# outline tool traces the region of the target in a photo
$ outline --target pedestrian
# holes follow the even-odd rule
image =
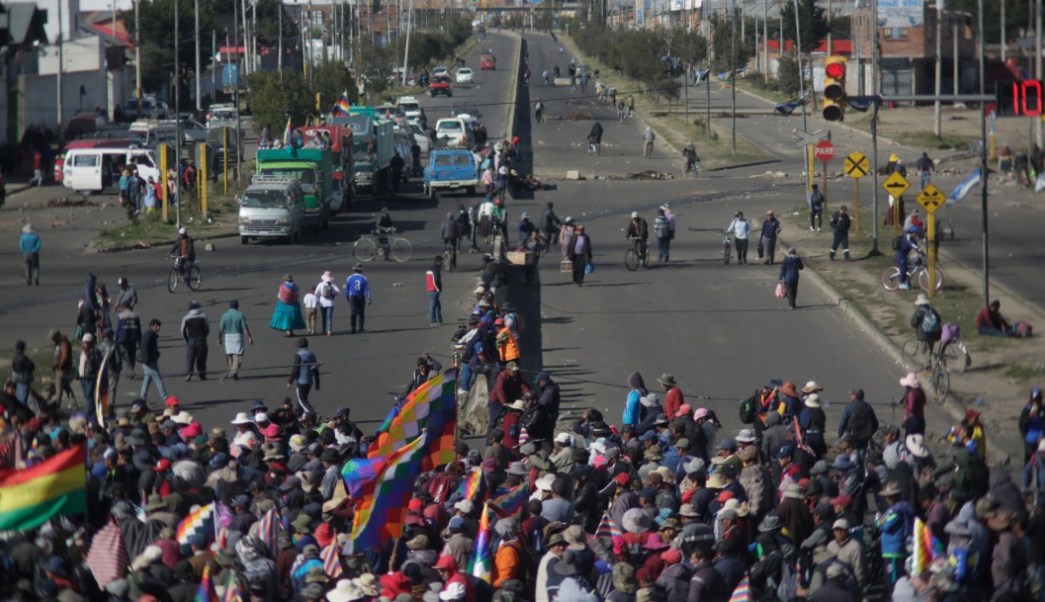
[[[789,308],[793,310],[797,307],[796,302],[797,292],[799,280],[799,272],[804,269],[804,265],[795,248],[791,247],[788,251],[788,255],[781,264],[779,278],[785,287]]]
[[[683,150],[682,154],[685,160],[684,169],[684,177],[689,175],[692,171],[694,177],[698,177],[698,170],[699,158],[694,144],[692,140],[689,140]]]
[[[863,389],[853,389],[849,395],[849,403],[845,407],[840,421],[837,435],[839,439],[846,438],[858,457],[863,457],[872,438],[878,431],[880,425],[876,414],[872,406],[865,401],[865,393]],[[859,462],[859,466],[863,466],[863,462]]]
[[[316,391],[320,391],[320,376],[318,359],[314,352],[309,348],[308,338],[301,338],[298,342],[292,369],[286,385],[287,389],[294,388],[296,391],[300,415],[315,418],[317,414],[309,401],[309,395],[314,385]]]
[[[811,191],[807,199],[809,210],[810,231],[820,232],[822,228],[822,218],[826,205],[826,200],[824,194],[818,189],[818,185],[814,183],[811,187]]]
[[[158,362],[161,354],[158,348],[158,342],[159,334],[162,324],[160,320],[154,318],[150,320],[149,327],[142,335],[138,359],[142,366],[143,373],[142,384],[138,396],[142,401],[146,401],[150,382],[154,384],[162,400],[169,397],[164,385],[162,376],[159,369]]]
[[[914,513],[907,501],[903,500],[901,489],[896,482],[889,481],[878,494],[885,502],[887,510],[876,519],[876,525],[881,533],[881,550],[883,575],[890,595],[898,579],[906,575],[907,543],[913,531]]]
[[[921,384],[915,372],[908,372],[899,382],[900,386],[904,387],[904,395],[900,402],[904,406],[905,416],[904,425],[905,435],[920,434],[925,435],[926,423],[924,413],[926,402],[926,396]]]
[[[33,186],[38,187],[42,186],[44,181],[43,160],[43,155],[40,149],[36,149],[33,153],[32,157],[33,165],[33,172],[34,174],[31,183]]]
[[[333,318],[334,306],[336,299],[341,292],[339,288],[335,285],[330,271],[325,271],[321,276],[320,283],[315,286],[316,295],[321,316],[322,331],[327,337],[332,336],[333,332]]]
[[[357,317],[358,319],[358,332],[365,332],[365,307],[372,302],[371,293],[368,281],[362,273],[364,267],[359,262],[352,267],[353,273],[346,280],[344,291],[345,297],[349,304],[350,308],[351,334],[355,334],[357,330]]]
[[[657,215],[654,221],[654,233],[657,241],[658,249],[658,261],[664,263],[668,261],[671,236],[671,228],[663,208],[658,208]]]
[[[837,250],[841,247],[845,261],[850,261],[850,257],[848,236],[851,225],[851,219],[848,213],[846,205],[841,205],[838,210],[834,213],[830,219],[829,224],[833,232],[833,239],[831,249],[829,253],[829,260],[834,261]]]
[[[224,347],[227,363],[227,376],[234,380],[238,380],[244,352],[244,337],[251,346],[254,341],[244,314],[239,309],[239,301],[234,299],[229,302],[229,309],[222,315],[219,325],[218,345]]]
[[[30,359],[26,353],[26,342],[22,340],[18,340],[15,344],[15,350],[11,362],[11,381],[16,385],[16,398],[21,404],[26,405],[28,401],[36,368],[34,362]]]
[[[568,250],[568,258],[572,263],[572,278],[574,283],[578,286],[583,286],[584,278],[592,259],[592,251],[590,239],[586,233],[584,225],[577,225],[575,232],[568,240],[567,246]],[[570,220],[567,218],[568,226]]]
[[[640,262],[643,267],[648,267],[647,253],[648,245],[648,224],[646,220],[640,216],[637,211],[633,211],[626,230],[626,239],[630,242],[637,242],[638,253]]]
[[[189,308],[181,323],[181,333],[186,345],[186,371],[185,382],[191,381],[193,370],[197,372],[200,380],[206,380],[206,366],[208,354],[208,345],[207,340],[210,334],[209,321],[199,302],[194,300],[189,302]]]
[[[92,273],[88,273],[85,279],[85,284],[81,292],[81,297],[79,303],[79,312],[77,320],[77,338],[82,339],[82,334],[95,332],[98,322],[98,315],[100,308],[96,292],[96,276]]]
[[[426,288],[429,298],[429,314],[430,326],[434,327],[442,325],[441,303],[440,298],[442,290],[441,270],[443,261],[442,255],[438,255],[434,257],[432,266],[425,272]]]
[[[559,233],[559,241],[562,259],[568,259],[570,254],[569,251],[570,247],[569,245],[576,230],[576,226],[573,221],[573,217],[567,216],[563,221]]]
[[[133,208],[130,204],[129,188],[131,176],[130,171],[126,166],[121,171],[121,172],[118,182],[119,203],[121,207],[126,208],[133,212]]]
[[[39,286],[41,240],[31,224],[27,223],[22,229],[19,245],[20,250],[23,255],[27,286],[35,285]]]
[[[748,239],[750,232],[750,223],[744,216],[743,211],[738,211],[724,233],[733,235],[738,258],[738,264],[747,264],[747,259]]]
[[[127,192],[131,206],[136,214],[141,213],[143,197],[146,197],[146,207],[150,207],[150,203],[148,198],[151,194],[151,205],[154,209],[158,201],[155,189],[155,184],[154,179],[150,176],[148,185],[146,190],[146,183],[138,173],[136,168],[131,168],[127,185]]]
[[[771,209],[766,211],[766,217],[763,221],[761,231],[759,245],[762,251],[758,256],[766,255],[765,264],[772,265],[775,263],[775,251],[778,237],[782,227],[780,222],[775,216],[774,210]]]
[[[64,396],[68,395],[71,401],[70,408],[76,408],[75,395],[70,383],[75,379],[76,374],[73,368],[73,356],[72,347],[66,335],[56,329],[52,329],[49,334],[49,339],[55,344],[52,360],[52,371],[56,394],[54,402],[60,408]]]
[[[115,340],[118,346],[118,350],[121,355],[121,362],[129,368],[131,380],[135,375],[135,362],[142,335],[140,318],[132,309],[126,306],[118,306],[115,335]]]
[[[410,394],[426,382],[441,375],[443,367],[439,361],[431,356],[429,352],[424,352],[417,360],[415,368],[412,373],[411,378],[406,387],[404,392],[404,396]]]
[[[312,286],[304,296],[302,302],[304,308],[304,312],[307,332],[309,334],[314,334],[316,325],[319,300],[316,292],[317,286]]]
[[[81,383],[81,389],[85,400],[85,404],[89,409],[93,403],[98,374],[103,360],[100,351],[96,346],[94,335],[90,333],[86,333],[83,338],[77,372],[77,376]]]
[[[910,320],[910,325],[916,332],[916,339],[922,343],[922,350],[926,352],[926,368],[930,365],[936,343],[940,341],[942,334],[942,321],[938,312],[932,307],[928,298],[924,293],[920,293],[915,301],[916,309]]]
[[[927,152],[923,152],[921,156],[916,163],[916,167],[920,173],[920,181],[921,189],[924,190],[931,181],[931,177],[935,169],[935,162],[928,156]]]
[[[130,309],[134,309],[138,301],[137,291],[129,284],[128,278],[123,277],[119,277],[117,283],[120,292],[119,292],[116,304],[117,308],[124,307]]]
[[[294,337],[294,330],[299,330],[305,328],[305,324],[300,305],[300,290],[294,282],[292,275],[286,273],[277,294],[277,304],[269,325],[271,329],[284,332],[286,337]]]

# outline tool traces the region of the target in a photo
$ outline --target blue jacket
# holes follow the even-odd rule
[[[883,557],[887,558],[894,557],[905,557],[907,553],[906,540],[913,531],[914,514],[907,502],[901,500],[889,507],[885,514],[879,518],[879,527],[881,531],[881,549]]]
[[[641,414],[640,409],[640,392],[636,389],[632,389],[628,394],[626,401],[622,419],[622,426],[638,426]]]
[[[22,234],[19,245],[20,250],[23,254],[34,253],[39,253],[41,246],[41,240],[38,234],[34,232],[27,232]]]
[[[784,260],[781,265],[779,273],[779,279],[787,283],[797,283],[799,280],[799,271],[805,268],[801,258],[796,256],[788,255]]]
[[[371,294],[367,280],[362,274],[353,274],[347,278],[344,289],[344,293],[346,300],[353,296],[361,296],[365,297],[367,301],[371,301]]]

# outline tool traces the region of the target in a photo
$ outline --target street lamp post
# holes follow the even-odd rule
[[[732,154],[736,154],[737,150],[736,137],[736,58],[736,36],[737,14],[735,0],[732,1],[731,21],[731,80],[732,84],[731,89],[732,116],[731,119],[732,123],[731,142]]]
[[[196,101],[195,105],[197,111],[202,111],[201,74],[200,36],[199,13],[199,0],[195,0],[194,11],[195,55],[195,87]]]

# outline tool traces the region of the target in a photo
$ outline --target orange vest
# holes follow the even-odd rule
[[[498,333],[498,348],[500,361],[505,362],[517,360],[521,355],[517,339],[511,331],[509,327],[505,326]]]

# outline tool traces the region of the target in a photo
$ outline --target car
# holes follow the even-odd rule
[[[208,135],[206,126],[192,119],[186,119],[181,121],[180,126],[184,144],[193,144],[201,142],[206,142]]]
[[[207,121],[206,125],[208,129],[214,129],[224,127],[236,128],[239,120],[239,112],[232,104],[216,104],[211,106],[207,116]]]
[[[472,68],[462,67],[457,70],[455,80],[457,84],[470,84],[474,83],[474,78]]]
[[[496,70],[496,60],[495,56],[492,52],[482,53],[480,60],[480,70]]]
[[[472,132],[471,120],[458,117],[438,119],[435,127],[436,133],[436,142],[442,146],[469,147],[474,143],[474,136]]]
[[[443,95],[448,97],[452,97],[452,91],[449,76],[443,76],[439,77],[433,76],[428,89],[429,96],[434,97],[439,95]]]
[[[444,66],[438,66],[433,69],[431,76],[433,79],[437,77],[449,77],[450,73],[449,69]]]
[[[468,195],[474,195],[480,183],[478,166],[472,153],[465,149],[437,149],[432,151],[424,171],[424,192],[427,197],[434,198],[439,190],[451,191],[464,189]]]
[[[412,96],[402,96],[397,99],[397,104],[405,116],[408,122],[415,123],[421,114],[421,107],[417,99]]]

